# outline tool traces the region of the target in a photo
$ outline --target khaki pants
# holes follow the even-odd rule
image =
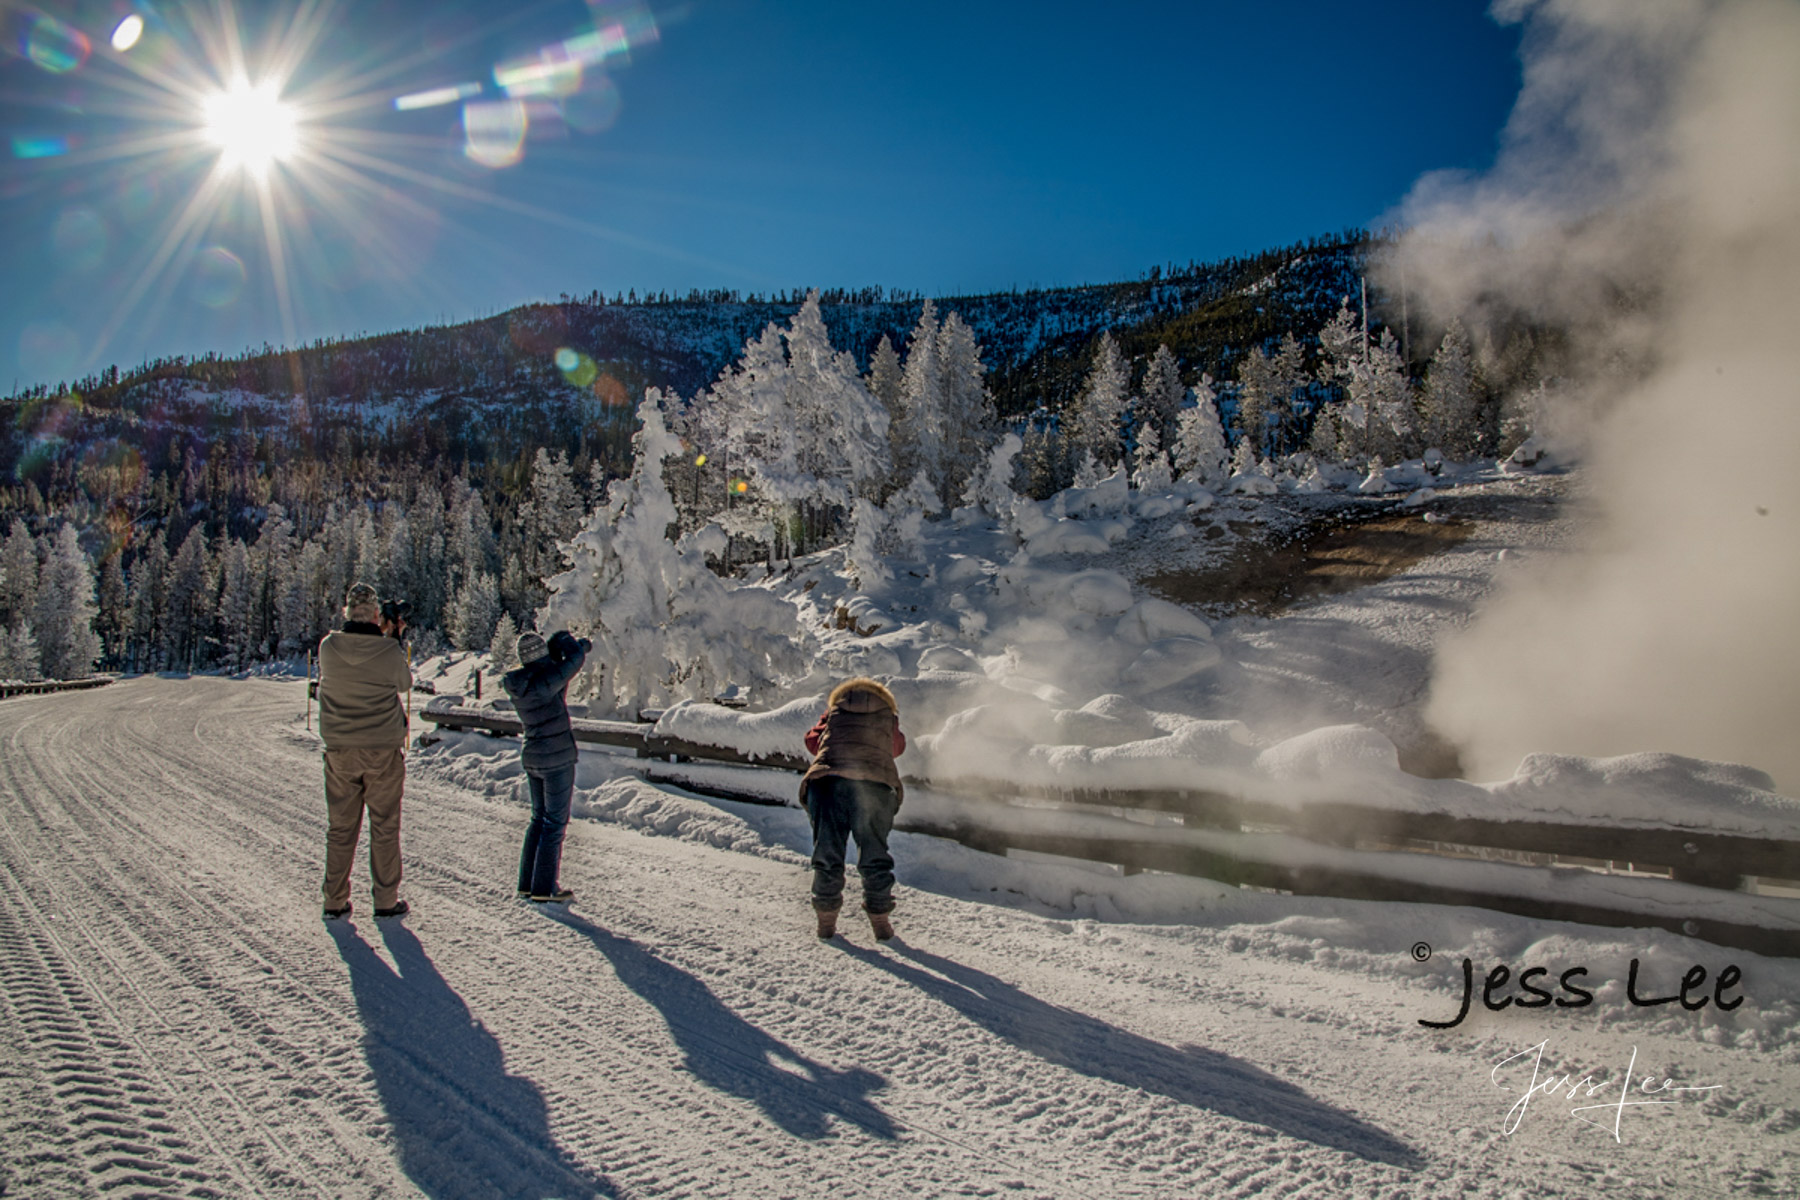
[[[395,906],[402,875],[400,843],[401,805],[405,774],[404,749],[398,747],[383,749],[348,749],[324,751],[324,764],[328,825],[323,897],[325,908],[342,908],[350,903],[350,877],[365,807],[368,811],[370,828],[369,858],[374,906],[378,909]]]

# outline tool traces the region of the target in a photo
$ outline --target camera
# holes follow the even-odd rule
[[[381,609],[381,617],[384,622],[392,623],[397,627],[410,622],[413,607],[409,600],[387,600],[382,602]],[[402,635],[397,632],[394,636],[398,638]]]

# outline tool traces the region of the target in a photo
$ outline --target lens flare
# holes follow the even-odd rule
[[[41,68],[54,74],[63,74],[79,69],[87,60],[91,52],[91,43],[83,33],[47,15],[39,14],[33,20],[24,40],[24,55]]]
[[[579,92],[565,97],[560,102],[562,119],[571,128],[583,133],[599,133],[611,128],[616,123],[622,107],[621,94],[616,84],[605,74],[589,77]]]
[[[516,100],[468,103],[463,106],[463,120],[465,135],[464,153],[470,160],[490,169],[501,169],[521,162],[529,121],[526,105]]]
[[[555,362],[567,381],[574,386],[586,388],[592,385],[598,375],[598,367],[590,356],[565,348],[559,350],[555,356]]]
[[[704,467],[708,460],[706,454],[700,454],[695,457],[694,464],[697,467]]]
[[[730,483],[731,491],[739,495],[747,493],[749,485],[747,481],[742,479],[735,479]]]
[[[242,293],[248,274],[241,260],[229,250],[219,246],[211,246],[202,251],[195,261],[193,292],[195,299],[206,307],[218,309],[227,307],[236,301]]]
[[[58,157],[67,154],[72,146],[67,138],[58,136],[48,137],[27,137],[15,136],[10,140],[15,159],[36,159]]]
[[[134,13],[125,17],[115,28],[111,36],[111,44],[114,50],[121,53],[128,51],[138,43],[144,30],[144,22],[141,16]]]
[[[259,177],[266,174],[271,165],[292,156],[298,142],[296,117],[291,107],[281,102],[276,89],[268,85],[254,86],[241,81],[210,97],[203,104],[204,131],[208,139],[220,149],[222,164],[228,167],[239,167]]]
[[[472,82],[454,86],[439,88],[401,96],[394,99],[393,106],[396,111],[409,111],[455,103],[480,94],[483,89],[480,83]]]

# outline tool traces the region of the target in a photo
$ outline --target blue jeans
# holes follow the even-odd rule
[[[899,804],[894,789],[885,784],[871,781],[827,777],[810,782],[807,789],[807,805],[814,834],[812,904],[817,911],[835,911],[841,908],[845,882],[847,841],[855,836],[866,911],[875,914],[893,911],[894,861],[887,844]]]
[[[561,850],[570,814],[575,767],[572,765],[542,773],[526,772],[533,811],[524,840],[520,864],[518,890],[535,895],[552,895],[557,890]]]

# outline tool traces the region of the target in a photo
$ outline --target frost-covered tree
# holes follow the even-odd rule
[[[907,486],[894,492],[883,505],[885,517],[877,543],[881,553],[890,557],[917,559],[923,556],[923,530],[925,519],[942,511],[936,488],[921,469]]]
[[[981,360],[981,349],[970,328],[955,311],[945,317],[938,333],[938,354],[943,390],[942,404],[947,442],[942,497],[959,496],[978,469],[994,440],[998,423],[993,399],[984,381],[985,367]]]
[[[477,651],[488,647],[492,641],[497,623],[504,615],[510,622],[510,615],[502,612],[499,587],[494,576],[484,569],[478,569],[466,575],[458,586],[446,611],[446,634],[454,648],[467,651]]]
[[[1178,435],[1177,420],[1186,394],[1177,360],[1166,344],[1161,344],[1147,367],[1141,390],[1141,420],[1156,431],[1159,446],[1172,445]]]
[[[1378,456],[1388,461],[1400,458],[1415,439],[1413,392],[1399,346],[1391,331],[1384,329],[1379,338],[1367,336],[1346,301],[1321,333],[1321,381],[1338,385],[1345,397],[1332,411],[1339,456],[1356,461]]]
[[[1007,432],[989,452],[980,469],[971,475],[962,496],[964,506],[978,506],[995,519],[1009,518],[1019,498],[1011,485],[1016,472],[1016,459],[1023,449],[1023,441],[1016,433]]]
[[[857,495],[873,495],[891,472],[887,411],[862,382],[851,354],[834,350],[822,318],[818,290],[811,291],[784,335],[788,358],[786,411],[796,427],[796,457],[802,502],[829,508],[847,509]]]
[[[639,406],[632,476],[614,483],[569,547],[569,569],[548,581],[549,597],[537,620],[539,628],[565,628],[595,640],[589,667],[571,684],[571,696],[590,699],[606,711],[629,712],[681,698],[710,695],[727,681],[756,687],[801,668],[804,660],[795,608],[763,588],[730,585],[707,567],[707,554],[723,550],[723,533],[714,525],[671,543],[666,536],[677,512],[662,476],[662,463],[681,452],[679,441],[665,425],[663,393],[651,388]]]
[[[911,478],[922,469],[942,497],[945,474],[945,459],[949,437],[943,401],[944,384],[939,349],[940,326],[932,300],[923,301],[920,319],[910,338],[901,382],[900,415],[890,432],[896,478]]]
[[[1267,456],[1273,445],[1278,444],[1281,431],[1292,421],[1296,391],[1305,383],[1303,351],[1297,339],[1289,332],[1273,356],[1254,349],[1245,355],[1238,368],[1237,422],[1240,439],[1249,438],[1253,453],[1260,459]]]
[[[9,628],[22,619],[28,619],[35,608],[39,568],[37,544],[23,521],[15,518],[0,551],[0,624]]]
[[[1204,373],[1193,391],[1195,404],[1180,413],[1177,420],[1177,438],[1173,453],[1174,465],[1179,478],[1210,487],[1221,486],[1226,479],[1229,453],[1211,376]]]
[[[890,431],[898,420],[901,409],[903,371],[900,358],[887,335],[883,334],[870,360],[870,368],[867,380],[868,389],[883,406],[889,417]]]
[[[1103,333],[1096,348],[1092,365],[1075,403],[1069,441],[1069,451],[1078,458],[1090,453],[1099,464],[1109,468],[1119,463],[1123,450],[1122,418],[1128,401],[1129,373],[1116,342],[1109,331]]]
[[[40,575],[37,601],[32,628],[37,638],[42,669],[51,679],[86,679],[100,655],[100,642],[92,627],[95,612],[94,578],[74,525],[65,523],[58,531],[46,555]]]
[[[109,554],[104,562],[97,591],[96,631],[101,636],[104,655],[115,666],[125,661],[130,624],[130,599],[123,569],[124,550],[120,549]]]
[[[1140,490],[1151,491],[1162,491],[1167,489],[1172,481],[1168,455],[1162,451],[1157,423],[1148,420],[1139,431],[1138,443],[1134,453],[1133,485]]]
[[[0,680],[30,682],[42,679],[39,647],[29,621],[21,618],[6,628],[0,628]]]
[[[255,633],[255,587],[250,552],[242,541],[232,537],[219,556],[219,583],[217,624],[220,650],[223,660],[230,668],[241,670],[256,658]]]
[[[584,514],[580,494],[574,483],[566,454],[560,450],[553,453],[540,446],[533,460],[528,497],[519,509],[518,526],[523,572],[534,584],[561,569],[558,546],[581,528]]]
[[[1480,431],[1476,420],[1478,395],[1471,342],[1460,320],[1452,319],[1430,363],[1421,399],[1422,420],[1425,441],[1453,458],[1465,459],[1480,452]]]
[[[192,669],[204,665],[204,639],[212,629],[214,600],[212,563],[203,526],[196,525],[188,533],[169,566],[164,643],[165,661],[178,668]]]
[[[513,669],[520,665],[517,655],[517,642],[519,632],[510,615],[503,613],[496,624],[487,652],[487,658],[492,670],[497,673],[502,673]]]
[[[164,626],[167,606],[168,556],[165,543],[160,533],[151,531],[134,559],[130,573],[132,666],[139,670],[154,670],[163,664]]]

